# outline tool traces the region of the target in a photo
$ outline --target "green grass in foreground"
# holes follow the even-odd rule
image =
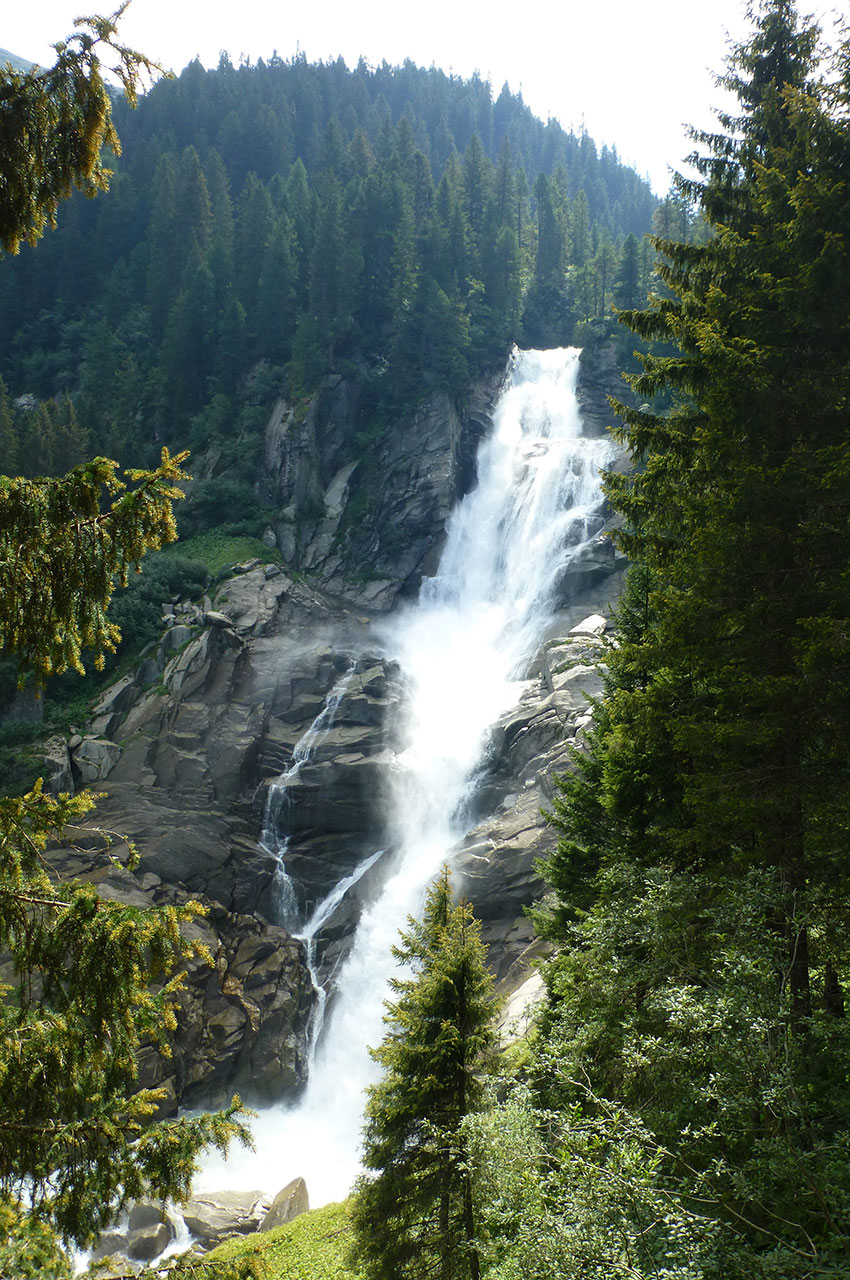
[[[277,549],[266,546],[260,538],[245,536],[232,536],[216,531],[208,531],[173,544],[174,553],[203,563],[211,575],[215,576],[223,570],[250,559],[259,558],[265,562],[280,561],[280,554]],[[169,547],[162,553],[167,555],[173,548]]]
[[[350,1200],[303,1213],[292,1222],[267,1233],[232,1238],[205,1256],[204,1262],[252,1262],[256,1273],[263,1280],[359,1280],[357,1273],[350,1269],[346,1259],[351,1242]]]

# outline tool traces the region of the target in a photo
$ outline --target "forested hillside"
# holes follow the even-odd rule
[[[543,125],[506,86],[495,99],[488,83],[415,67],[312,65],[301,59],[234,66],[224,57],[215,71],[191,63],[178,78],[157,83],[135,112],[117,102],[114,116],[123,147],[108,194],[93,203],[77,196],[61,209],[58,230],[5,262],[0,285],[0,368],[9,396],[0,395],[0,473],[56,474],[98,451],[142,465],[165,443],[218,451],[207,472],[206,505],[216,519],[260,523],[251,493],[257,445],[266,407],[276,394],[307,395],[332,371],[354,377],[360,389],[360,423],[366,440],[387,429],[393,414],[438,388],[460,398],[474,375],[502,363],[512,340],[540,346],[569,342],[583,322],[610,315],[611,304],[635,305],[645,294],[655,255],[645,239],[656,203],[646,183],[588,136],[566,133],[555,120]],[[687,203],[666,201],[660,221],[687,218]],[[189,524],[208,520],[198,494]]]
[[[7,1025],[0,1213],[30,1248],[32,1186],[45,1222],[84,1242],[148,1182],[188,1190],[182,1168],[166,1157],[134,1181],[122,1172],[128,1127],[111,1119],[135,1086],[137,1042],[170,990],[146,996],[148,943],[140,923],[196,919],[195,895],[209,903],[214,974],[189,973],[170,1073],[151,1076],[165,1107],[254,1086],[263,1105],[310,1078],[346,1105],[353,1053],[321,1059],[308,1037],[324,1024],[325,982],[339,1009],[379,966],[365,949],[344,985],[344,950],[378,900],[381,858],[436,834],[490,928],[509,991],[543,952],[541,1003],[499,1053],[478,925],[441,878],[395,952],[411,969],[391,979],[383,1045],[372,1046],[387,1074],[368,1094],[364,1171],[350,1205],[274,1239],[254,1223],[247,1246],[178,1264],[174,1276],[356,1276],[358,1280],[844,1280],[850,1272],[850,904],[845,843],[850,822],[850,445],[850,40],[831,50],[790,0],[761,0],[723,81],[739,104],[699,146],[694,176],[660,205],[613,153],[533,118],[519,99],[430,69],[280,63],[188,69],[115,119],[125,145],[109,195],[63,206],[59,228],[0,272],[0,470],[51,473],[100,450],[141,465],[169,444],[192,445],[198,469],[181,529],[260,534],[271,519],[258,500],[258,452],[272,401],[285,398],[286,458],[318,454],[322,427],[338,427],[327,465],[277,496],[293,552],[269,529],[286,566],[255,561],[209,588],[208,565],[168,559],[109,615],[149,648],[139,668],[110,683],[86,732],[59,739],[65,778],[104,787],[101,820],[138,838],[141,874],[78,843],[52,879],[40,858],[57,807],[39,791],[3,806],[35,805],[36,825],[1,861],[19,984],[0,1008]],[[642,351],[615,433],[627,457],[598,460],[628,576],[611,628],[597,612],[570,626],[597,560],[580,562],[545,623],[520,701],[491,725],[485,754],[456,792],[441,749],[461,722],[426,725],[434,809],[410,786],[383,810],[410,746],[394,725],[417,683],[412,649],[376,619],[379,595],[337,596],[315,569],[323,552],[380,577],[406,538],[417,550],[398,578],[418,584],[472,463],[461,409],[477,379],[502,367],[509,344],[588,343],[585,378],[612,334],[611,302],[623,311],[621,349]],[[53,599],[27,542],[7,534],[8,589],[6,646],[24,659],[105,627],[113,574],[170,536],[177,463],[163,454],[161,471],[95,516],[108,462],[59,482],[0,484],[55,573]],[[455,567],[483,544],[504,562],[518,545],[522,595],[535,596],[529,539],[508,547],[495,533],[518,525],[517,507],[488,500],[488,521],[469,523],[424,623],[422,652],[453,703],[473,702],[471,667],[493,678],[480,628],[469,650],[449,628],[449,598],[473,594],[473,620],[490,634],[506,578],[479,600]],[[79,533],[132,513],[147,484],[160,494],[160,528],[119,538],[105,574],[73,579]],[[103,985],[109,1015],[124,991],[141,991],[100,1121],[101,1004],[89,997]],[[540,435],[497,468],[512,496],[547,451],[548,408]],[[140,911],[124,933],[91,932],[101,884]],[[382,538],[361,541],[378,477],[405,503],[382,507]],[[58,525],[43,499],[88,477],[89,489]],[[582,547],[617,561],[600,517]],[[549,804],[546,857],[533,863],[541,803]],[[432,812],[474,821],[459,845]],[[85,816],[86,797],[60,801],[58,820]],[[84,1028],[70,1059],[67,1006]],[[314,1110],[307,1142],[329,1160]],[[400,461],[387,446],[406,430],[409,456]],[[8,1274],[47,1275],[29,1256]],[[78,1114],[88,1147],[65,1140]],[[291,1154],[273,1137],[274,1170]]]

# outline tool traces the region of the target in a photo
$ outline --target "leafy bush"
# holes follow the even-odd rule
[[[158,637],[162,624],[161,606],[175,597],[190,598],[201,593],[209,582],[210,573],[202,560],[172,552],[144,561],[140,572],[132,577],[126,589],[116,594],[111,610],[111,616],[121,629],[124,653],[137,650]]]

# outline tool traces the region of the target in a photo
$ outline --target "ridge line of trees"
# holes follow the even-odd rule
[[[119,101],[114,116],[124,149],[105,199],[67,201],[57,231],[4,265],[0,286],[0,372],[9,394],[0,404],[0,471],[24,465],[30,475],[55,473],[97,451],[152,462],[173,433],[194,448],[222,449],[237,484],[249,484],[256,452],[258,410],[274,394],[307,395],[331,372],[353,376],[361,389],[364,424],[383,431],[400,410],[438,387],[461,399],[472,377],[503,360],[512,342],[553,346],[571,341],[578,323],[610,315],[611,304],[634,306],[649,286],[655,258],[643,236],[651,227],[655,201],[647,185],[611,151],[535,118],[506,88],[494,99],[487,85],[413,67],[348,70],[298,59],[204,70],[194,62],[176,79],[159,81],[131,114]],[[690,221],[686,203],[668,197],[658,218]]]

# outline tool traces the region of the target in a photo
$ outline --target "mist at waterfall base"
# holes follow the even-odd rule
[[[514,352],[509,379],[495,411],[493,432],[479,447],[476,485],[451,515],[439,572],[423,584],[418,602],[388,620],[382,633],[387,655],[398,660],[409,690],[405,742],[392,770],[390,873],[376,900],[364,909],[349,956],[338,974],[332,1009],[311,1059],[308,1084],[297,1102],[264,1109],[252,1125],[257,1151],[235,1150],[225,1164],[219,1156],[208,1157],[195,1184],[196,1191],[257,1188],[273,1193],[297,1175],[305,1179],[313,1207],[346,1197],[357,1174],[365,1088],[379,1073],[367,1050],[383,1038],[383,1015],[399,928],[421,911],[427,886],[461,839],[464,801],[485,747],[487,728],[517,701],[530,662],[553,621],[557,585],[570,561],[601,528],[599,469],[612,459],[610,441],[583,437],[576,392],[578,349]]]

